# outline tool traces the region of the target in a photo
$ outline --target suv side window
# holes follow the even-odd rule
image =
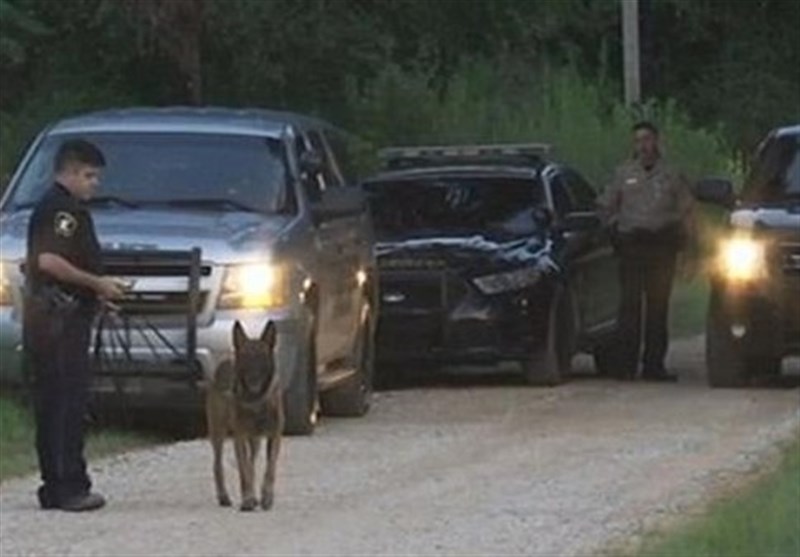
[[[343,133],[335,131],[329,131],[324,134],[327,142],[331,149],[334,158],[345,185],[350,186],[356,184],[357,180],[356,172],[353,164],[352,155],[347,137]]]
[[[344,185],[342,178],[335,164],[320,132],[316,130],[309,130],[308,136],[311,146],[322,158],[323,163],[322,176],[324,183],[323,189],[330,187],[340,187]]]
[[[319,200],[326,186],[323,175],[309,176],[301,171],[301,183],[308,199],[313,202]],[[299,162],[304,154],[311,151],[310,142],[299,129],[295,139],[295,148],[297,159]]]
[[[561,173],[567,190],[573,203],[573,210],[581,212],[590,212],[596,210],[596,195],[593,189],[588,183],[579,173],[572,169],[568,168],[564,168]]]

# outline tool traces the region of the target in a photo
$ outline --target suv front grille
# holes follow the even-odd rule
[[[136,292],[127,295],[119,304],[124,314],[132,316],[155,316],[178,315],[186,315],[188,311],[189,298],[187,292]],[[198,310],[202,310],[205,305],[208,294],[207,292],[200,292],[198,303]]]

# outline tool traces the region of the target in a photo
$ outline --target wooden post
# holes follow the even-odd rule
[[[639,24],[639,0],[621,0],[624,65],[624,83],[625,103],[629,106],[639,103],[641,96],[640,69]]]

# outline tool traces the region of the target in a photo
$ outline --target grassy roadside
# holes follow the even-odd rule
[[[670,329],[673,337],[689,337],[704,334],[707,308],[710,289],[706,278],[697,277],[690,282],[676,281],[671,302],[670,317]]]
[[[664,534],[653,534],[646,536],[640,546],[630,554],[636,557],[797,557],[800,553],[800,433],[793,443],[787,447],[779,465],[774,471],[745,488],[712,504],[700,518]]]
[[[0,393],[0,482],[9,478],[35,472],[37,467],[34,445],[34,423],[29,411],[17,398],[6,393]],[[113,454],[136,448],[153,445],[166,440],[166,438],[154,433],[126,432],[114,430],[97,430],[91,432],[87,441],[87,457],[91,459]]]

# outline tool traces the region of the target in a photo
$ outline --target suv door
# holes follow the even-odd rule
[[[348,356],[357,332],[358,310],[356,295],[358,291],[357,274],[360,265],[359,256],[360,237],[358,217],[349,215],[330,218],[316,224],[321,248],[321,259],[324,263],[329,301],[325,318],[327,328],[318,348],[326,354],[324,363],[330,363]],[[306,135],[310,148],[320,155],[322,162],[321,170],[317,178],[321,191],[321,202],[324,202],[324,192],[336,188],[341,188],[345,186],[341,173],[320,130],[312,129]]]
[[[614,326],[618,309],[619,291],[617,276],[617,264],[609,236],[602,227],[596,209],[596,195],[593,189],[576,170],[566,167],[559,167],[550,174],[549,180],[557,221],[564,232],[573,285],[584,332],[592,336],[610,331]]]

